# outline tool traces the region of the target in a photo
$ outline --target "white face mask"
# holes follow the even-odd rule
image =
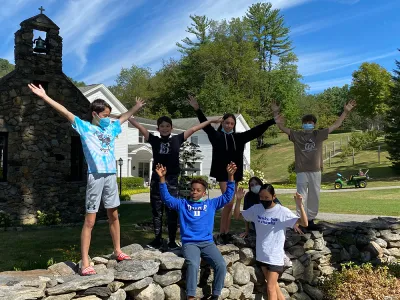
[[[254,194],[258,194],[261,188],[261,186],[260,185],[256,185],[251,187],[251,192],[256,193]]]

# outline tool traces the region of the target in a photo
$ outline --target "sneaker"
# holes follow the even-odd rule
[[[226,234],[220,233],[222,234],[218,234],[214,236],[214,241],[216,245],[225,245],[225,239],[224,235]]]
[[[233,234],[228,232],[229,233],[225,233],[223,237],[225,244],[229,244],[232,243],[233,239]]]
[[[162,246],[163,244],[163,240],[161,239],[155,238],[157,239],[155,239],[150,243],[146,245],[147,248],[155,250],[159,250]]]
[[[177,250],[181,248],[182,247],[178,245],[175,241],[172,241],[168,243],[168,250],[170,251]]]

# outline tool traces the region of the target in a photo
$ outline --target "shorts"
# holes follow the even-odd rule
[[[118,189],[116,177],[116,174],[106,174],[94,173],[88,175],[86,194],[86,201],[85,205],[87,213],[97,213],[100,205],[100,201],[102,200],[106,209],[114,208],[120,206],[120,201],[118,193]]]
[[[282,274],[284,270],[284,266],[280,266],[264,263],[265,262],[256,261],[257,265],[261,267],[265,267],[268,271],[275,272]]]

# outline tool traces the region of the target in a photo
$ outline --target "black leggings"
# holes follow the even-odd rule
[[[161,199],[159,187],[159,176],[153,172],[150,185],[150,201],[152,209],[153,221],[153,225],[155,237],[161,239],[162,235],[162,222],[164,210],[164,206],[166,211],[167,219],[169,241],[175,241],[176,237],[177,228],[178,222],[178,213],[164,205],[164,203]],[[166,175],[166,181],[169,193],[174,197],[177,198],[179,193],[178,186],[178,175]]]

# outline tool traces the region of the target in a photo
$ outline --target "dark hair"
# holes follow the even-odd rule
[[[166,116],[163,116],[157,119],[157,127],[158,127],[164,122],[169,123],[171,126],[172,128],[172,121],[170,117]]]
[[[261,186],[263,185],[263,183],[261,179],[257,177],[253,176],[255,177],[251,177],[248,182],[249,188],[249,190],[251,190],[250,186],[250,182],[254,180]]]
[[[225,113],[223,117],[222,117],[224,121],[229,118],[233,118],[233,119],[235,123],[235,127],[234,125],[233,131],[235,134],[236,130],[236,119],[235,115],[230,113],[226,113],[226,115]],[[218,128],[217,130],[220,131],[222,131],[222,123]]]
[[[208,188],[208,184],[204,179],[200,178],[194,178],[196,179],[192,179],[190,184],[192,185],[196,183],[203,185],[205,188],[206,189]]]
[[[260,193],[263,190],[267,190],[271,195],[275,195],[275,191],[274,187],[270,184],[266,183],[268,184],[263,184],[260,189]]]
[[[105,100],[101,99],[95,99],[90,105],[87,119],[91,122],[93,118],[92,113],[92,112],[96,112],[97,114],[102,112],[107,108],[109,108],[110,112],[112,111],[112,108]]]
[[[302,123],[311,122],[309,121],[314,122],[315,125],[317,123],[317,119],[313,114],[309,114],[302,117]]]

